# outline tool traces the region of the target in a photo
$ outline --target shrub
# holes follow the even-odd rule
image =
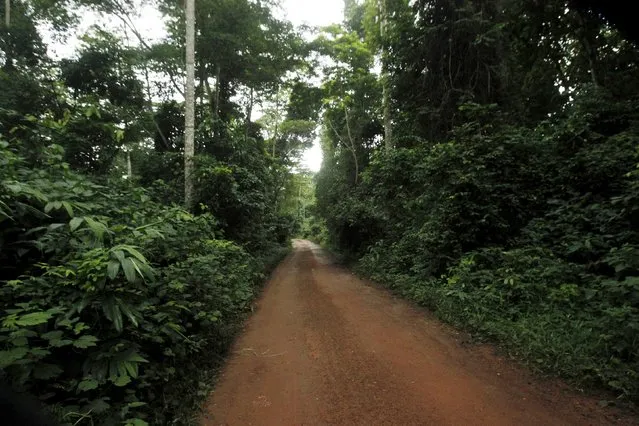
[[[235,243],[220,239],[216,220],[208,214],[195,216],[175,206],[157,204],[147,191],[121,180],[99,185],[72,171],[61,161],[62,151],[54,146],[45,150],[46,168],[28,168],[15,148],[0,140],[0,239],[2,274],[6,279],[0,289],[0,364],[2,375],[18,389],[32,393],[49,405],[62,422],[76,424],[161,424],[174,419],[183,408],[186,395],[178,393],[192,377],[197,381],[205,364],[201,358],[224,354],[233,333],[254,296],[266,262],[251,255]]]

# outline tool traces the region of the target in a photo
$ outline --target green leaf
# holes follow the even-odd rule
[[[137,328],[138,324],[137,316],[141,316],[138,311],[132,308],[127,304],[121,300],[117,298],[116,299],[117,303],[120,308],[121,312],[125,314],[133,324],[134,324]]]
[[[111,260],[113,261],[109,261],[107,268],[107,273],[109,278],[111,279],[115,279],[119,272],[120,266],[120,262]]]
[[[99,398],[92,401],[88,404],[83,407],[82,411],[89,413],[95,414],[99,414],[107,411],[111,406],[105,401],[109,398]]]
[[[18,347],[23,346],[28,346],[28,340],[26,337],[22,336],[11,339],[11,342],[13,345]]]
[[[122,331],[123,325],[121,312],[119,307],[114,297],[108,297],[102,304],[102,308],[105,315],[114,325],[118,332]]]
[[[95,220],[90,217],[85,217],[84,219],[91,230],[99,241],[102,241],[105,233],[107,232],[107,230],[106,226],[102,223]]]
[[[67,346],[73,343],[73,341],[68,339],[59,339],[57,340],[52,340],[49,342],[52,347],[62,347]]]
[[[114,378],[111,379],[115,386],[121,387],[125,386],[131,382],[131,378],[127,375],[123,375],[113,379]]]
[[[79,391],[87,391],[95,389],[98,387],[99,383],[97,380],[91,379],[85,379],[78,384],[77,389]]]
[[[55,223],[48,226],[47,229],[49,232],[54,231],[63,227],[64,225],[64,223]]]
[[[145,359],[140,355],[138,353],[131,350],[123,359],[124,361],[140,363],[148,363],[149,361]]]
[[[56,340],[62,338],[63,334],[63,331],[57,330],[56,331],[52,331],[45,333],[41,335],[42,338],[50,341],[52,340]]]
[[[34,370],[34,378],[42,380],[49,380],[62,374],[63,370],[59,366],[52,364],[37,364]]]
[[[31,313],[23,316],[18,319],[15,323],[20,326],[30,326],[37,325],[45,323],[50,319],[52,315],[47,312],[34,312],[36,313]]]
[[[53,331],[43,334],[41,337],[49,341],[49,344],[54,347],[61,347],[69,345],[73,343],[73,340],[63,339],[63,332],[58,330],[57,331]]]
[[[83,335],[78,338],[74,343],[73,341],[73,346],[77,348],[85,349],[89,347],[96,346],[96,342],[99,340],[94,336],[88,335]]]
[[[136,280],[136,266],[130,258],[125,258],[121,263],[124,272],[127,279],[130,283],[134,283]]]
[[[29,352],[28,348],[24,347],[17,347],[9,350],[0,351],[0,368],[5,368],[10,365],[11,365],[17,361],[22,359],[26,357],[27,353]]]
[[[79,217],[75,217],[69,222],[70,228],[70,229],[72,232],[76,230],[84,221],[84,218]]]
[[[141,419],[137,418],[130,418],[125,421],[125,426],[148,426],[148,423],[145,421]]]
[[[130,408],[135,408],[147,405],[147,403],[139,401],[135,401],[137,402],[132,402],[126,405]]]
[[[69,217],[74,217],[74,211],[72,206],[69,202],[65,201],[62,201],[62,205],[65,209],[66,210]]]
[[[137,363],[133,362],[124,362],[123,364],[125,369],[129,376],[133,378],[137,378],[138,376],[138,367]]]
[[[124,246],[123,249],[136,258],[142,262],[147,263],[147,261],[143,255],[133,247],[129,246]]]

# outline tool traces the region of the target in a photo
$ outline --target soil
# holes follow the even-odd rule
[[[638,424],[635,419],[600,405],[600,399],[577,393],[559,380],[541,379],[498,353],[492,346],[468,344],[464,334],[444,325],[423,311],[360,279],[347,270],[332,263],[320,247],[307,241],[295,240],[293,251],[274,272],[253,314],[238,340],[201,419],[201,425],[578,425]]]

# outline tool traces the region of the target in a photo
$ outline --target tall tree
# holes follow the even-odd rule
[[[194,186],[193,185],[193,166],[195,130],[195,58],[195,0],[186,0],[186,85],[185,108],[185,132],[184,149],[185,171],[185,206],[190,209],[192,207]]]
[[[389,50],[387,41],[389,20],[388,13],[387,0],[380,0],[380,32],[382,44],[381,53],[381,59],[382,71],[381,75],[382,91],[383,118],[385,134],[385,146],[387,151],[393,148],[392,133],[392,122],[390,101],[390,91],[389,56]]]

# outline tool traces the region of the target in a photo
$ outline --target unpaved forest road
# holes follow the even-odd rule
[[[633,424],[632,418],[614,422],[614,416],[598,407],[597,401],[569,392],[561,383],[541,381],[494,354],[490,348],[463,344],[462,337],[407,303],[396,299],[384,291],[366,284],[344,269],[331,264],[318,246],[306,241],[295,241],[295,250],[275,271],[258,305],[258,309],[235,344],[232,355],[208,404],[202,420],[203,425],[545,425],[571,425]]]

